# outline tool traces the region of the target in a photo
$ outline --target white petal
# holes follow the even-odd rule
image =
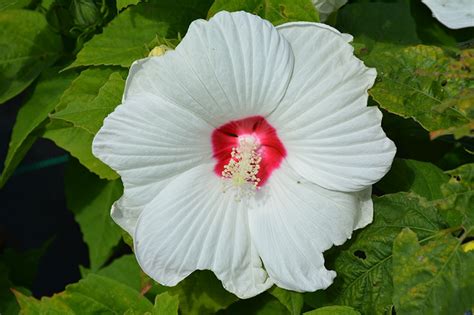
[[[357,220],[357,223],[354,228],[356,230],[365,227],[373,221],[373,210],[374,212],[372,197],[371,199],[372,191],[372,186],[371,186],[361,191],[356,193],[359,199],[360,205],[360,209],[359,216]]]
[[[202,20],[194,21],[182,41],[174,51],[169,51],[162,56],[143,59],[133,64],[127,82],[125,98],[146,90],[167,98],[170,102],[188,108],[217,127],[226,122],[248,116],[269,114],[277,105],[284,95],[291,76],[294,61],[289,44],[268,21],[263,20],[257,16],[242,12],[229,13],[222,11],[208,21]]]
[[[213,128],[205,122],[192,113],[177,107],[151,94],[142,93],[142,95],[130,97],[111,114],[105,119],[104,124],[94,139],[93,144],[93,153],[101,160],[115,170],[121,175],[124,186],[124,196],[115,203],[112,209],[112,216],[124,229],[133,234],[134,225],[145,204],[151,201],[173,177],[203,162],[207,163],[212,160],[212,152],[210,139]]]
[[[209,269],[213,271],[227,290],[242,298],[252,297],[266,290],[273,284],[264,270],[260,259],[251,240],[248,225],[248,211],[245,201],[238,202],[230,192],[223,193],[221,180],[213,171],[213,164],[197,166],[184,173],[171,182],[145,209],[140,216],[135,233],[135,252],[139,263],[144,271],[161,284],[173,286],[195,270]]]
[[[312,0],[312,1],[319,13],[320,20],[323,22],[326,21],[327,17],[332,13],[337,10],[341,7],[346,4],[348,0]]]
[[[331,191],[305,180],[285,164],[281,168],[274,172],[268,182],[259,193],[264,195],[257,207],[249,211],[249,217],[251,234],[266,269],[272,280],[280,287],[296,291],[311,291],[328,288],[336,275],[334,271],[328,271],[324,266],[323,252],[333,245],[340,245],[350,238],[353,230],[357,227],[361,215],[362,207],[358,193],[347,193]]]
[[[452,29],[457,29],[474,26],[474,1],[470,0],[422,0],[430,9],[435,17],[442,23],[448,27]]]
[[[291,44],[295,55],[295,67],[293,76],[284,99],[275,112],[268,117],[268,121],[275,127],[288,152],[287,159],[293,168],[308,179],[328,189],[343,191],[359,191],[378,181],[390,168],[396,149],[392,141],[387,138],[381,127],[382,113],[375,107],[367,107],[368,91],[377,76],[375,70],[365,67],[363,63],[353,55],[353,48],[347,42],[351,37],[342,35],[336,30],[326,25],[314,23],[289,23],[277,28]]]

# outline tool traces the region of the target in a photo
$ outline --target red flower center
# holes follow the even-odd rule
[[[251,139],[256,143],[255,148],[256,153],[261,158],[258,163],[257,174],[258,181],[257,186],[262,186],[268,179],[273,171],[279,167],[283,158],[286,156],[286,151],[275,130],[262,116],[253,116],[229,122],[215,129],[212,134],[213,157],[217,160],[214,170],[218,176],[223,176],[223,172],[233,158],[232,152],[238,150],[242,143],[242,139]]]

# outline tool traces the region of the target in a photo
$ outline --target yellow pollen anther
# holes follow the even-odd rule
[[[232,147],[231,158],[228,164],[224,166],[224,170],[222,172],[223,179],[225,179],[224,184],[224,193],[230,188],[236,189],[236,200],[240,201],[243,196],[250,196],[254,194],[258,187],[260,180],[257,176],[260,168],[261,156],[258,150],[259,146],[254,137],[240,137],[238,148]]]

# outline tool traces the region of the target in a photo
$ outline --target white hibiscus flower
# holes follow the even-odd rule
[[[433,16],[437,18],[443,24],[452,29],[457,29],[474,26],[474,0],[422,0],[430,9],[433,13]]]
[[[348,2],[348,0],[312,0],[313,3],[319,13],[320,20],[323,22],[328,18],[328,16],[337,10]]]
[[[134,237],[135,254],[143,270],[161,284],[173,286],[197,269],[211,269],[227,289],[243,299],[254,296],[274,285],[297,291],[311,291],[329,287],[336,273],[325,269],[323,252],[332,246],[344,243],[355,229],[365,226],[372,221],[371,186],[389,171],[396,148],[380,128],[382,113],[375,107],[367,107],[368,91],[377,75],[352,54],[351,37],[323,24],[313,23],[289,23],[276,27],[252,14],[220,12],[208,21],[194,21],[179,46],[159,57],[151,57],[137,61],[131,67],[122,104],[108,117],[93,142],[93,153],[120,174],[125,188],[123,197],[115,203],[112,210],[113,219]]]

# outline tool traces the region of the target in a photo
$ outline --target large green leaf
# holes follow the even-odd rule
[[[93,271],[85,268],[81,268],[81,274],[85,277],[90,273],[94,273],[114,280],[129,286],[139,292],[143,289],[142,286],[142,278],[143,278],[141,270],[133,254],[129,254],[131,255],[126,255],[114,260],[111,264],[96,271]]]
[[[464,127],[473,123],[470,111],[463,106],[463,98],[458,97],[474,88],[474,74],[469,71],[469,67],[474,61],[472,49],[459,52],[457,56],[451,52],[444,51],[438,47],[422,45],[400,48],[387,44],[378,44],[368,50],[368,54],[362,57],[367,65],[376,67],[379,75],[378,80],[369,93],[377,102],[380,106],[388,111],[404,117],[411,117],[422,125],[426,129],[433,132],[445,131],[453,129],[458,137],[469,135],[470,131]],[[465,135],[462,130],[466,131]]]
[[[302,294],[297,292],[289,291],[275,286],[268,292],[279,300],[281,304],[282,304],[289,310],[290,314],[295,315],[301,314],[302,309],[304,304],[304,298]]]
[[[431,163],[405,159],[395,159],[393,163],[390,171],[381,181],[376,184],[376,187],[386,193],[393,193],[402,191],[409,192],[413,192],[429,200],[433,200],[443,198],[443,195],[441,191],[441,185],[445,183],[449,180],[449,176],[443,173],[443,171]]]
[[[169,289],[170,294],[179,296],[180,311],[184,314],[191,314],[214,313],[220,310],[224,309],[237,300],[238,300],[236,296],[226,291],[222,286],[221,282],[216,278],[212,272],[208,271],[196,271],[176,286]]]
[[[84,103],[84,100],[78,99],[71,100],[65,108],[51,115],[51,119],[57,119],[69,122],[78,128],[84,129],[92,134],[96,134],[102,125],[105,117],[114,110],[117,105],[120,104],[123,92],[124,80],[118,72],[113,72],[108,78],[98,91],[97,96],[89,102]]]
[[[398,193],[389,195],[374,199],[374,219],[373,223],[356,235],[354,239],[346,245],[342,251],[337,254],[335,258],[334,267],[338,275],[334,284],[327,293],[332,297],[336,297],[334,303],[353,306],[364,314],[382,314],[391,310],[393,289],[392,280],[392,246],[395,238],[403,228],[408,227],[417,232],[419,237],[423,240],[432,237],[445,227],[435,207],[431,206],[427,200],[410,193]]]
[[[0,12],[0,105],[21,92],[40,74],[42,70],[51,65],[59,56],[62,49],[62,45],[60,37],[52,32],[49,27],[44,16],[38,12],[23,10],[6,10]]]
[[[237,11],[246,11],[258,15],[263,18],[268,20],[275,25],[277,25],[293,21],[302,21],[319,22],[319,16],[314,6],[310,0],[216,0],[210,9],[207,17],[211,17],[220,11],[225,10],[230,12]]]
[[[166,292],[156,296],[155,303],[153,310],[152,315],[178,315],[179,300],[177,296],[173,296]]]
[[[73,81],[69,88],[63,94],[54,114],[51,115],[51,123],[47,125],[43,137],[47,138],[55,142],[59,146],[68,151],[90,170],[98,175],[102,178],[111,179],[115,179],[119,177],[114,171],[95,157],[92,153],[92,141],[97,131],[102,124],[105,118],[121,101],[124,85],[124,81],[119,73],[109,68],[94,68],[83,71],[77,79]]]
[[[26,7],[30,5],[32,1],[33,0],[0,0],[0,11],[6,10],[21,9]]]
[[[142,0],[117,0],[116,2],[117,10],[119,10],[119,11],[129,6],[138,4]]]
[[[18,113],[15,124],[13,129],[8,152],[4,164],[4,168],[0,177],[0,188],[4,185],[15,169],[19,164],[38,136],[36,132],[40,126],[47,118],[49,113],[52,112],[58,102],[61,95],[77,75],[73,72],[67,72],[58,75],[59,68],[50,68],[42,74],[33,92],[21,108]]]
[[[448,235],[429,242],[425,245],[421,246],[415,233],[409,229],[404,229],[396,238],[393,248],[393,262],[394,302],[397,314],[462,314],[474,305],[474,251],[464,252],[461,247],[461,240]]]
[[[360,315],[360,312],[357,311],[350,307],[346,306],[328,306],[320,308],[307,312],[305,312],[304,315]]]
[[[85,243],[88,245],[89,253],[90,266],[92,270],[96,270],[102,266],[110,257],[112,253],[112,249],[118,244],[121,238],[120,228],[113,222],[110,216],[110,210],[113,203],[122,195],[123,189],[120,180],[110,181],[102,180],[79,164],[74,162],[69,165],[66,174],[65,185],[66,197],[68,208],[75,214],[75,220],[79,223]]]
[[[211,2],[210,0],[166,0],[162,1],[154,0],[129,7],[104,28],[103,33],[96,36],[84,45],[84,47],[79,53],[75,62],[70,67],[97,65],[113,65],[129,67],[133,61],[146,57],[151,49],[166,38],[177,38],[179,34],[184,35],[188,26],[193,20],[205,17]]]
[[[152,311],[152,304],[137,291],[121,283],[105,277],[94,274],[90,274],[84,279],[74,284],[68,285],[65,291],[50,297],[43,297],[40,301],[32,297],[27,297],[16,291],[16,296],[21,308],[21,314],[26,315],[30,314],[34,315],[39,314],[72,314],[76,315],[89,314],[122,314],[131,309],[139,314]]]

